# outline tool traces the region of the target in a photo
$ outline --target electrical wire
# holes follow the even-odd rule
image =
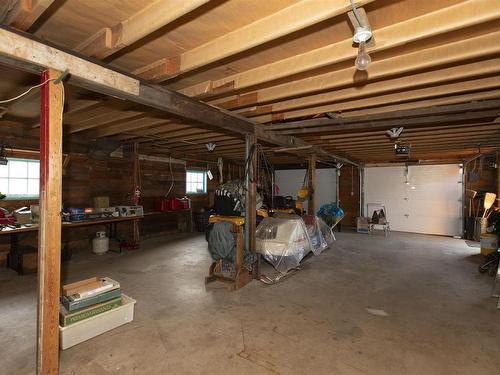
[[[170,155],[169,160],[169,168],[171,176],[171,184],[165,196],[167,198],[171,192],[174,186],[175,181],[173,172],[172,168],[172,164],[171,160],[172,158]],[[185,168],[186,170],[186,166],[185,164]]]
[[[20,94],[12,98],[7,99],[3,100],[0,101],[0,104],[2,104],[14,101],[19,99],[31,92],[33,89],[38,88],[42,86],[51,81],[55,81],[57,79],[53,78],[52,79],[48,79],[45,81],[37,85],[31,87],[27,90]]]
[[[28,89],[22,93],[14,97],[0,101],[0,104],[8,103],[19,99],[30,93],[32,90],[43,86],[49,82],[59,80],[59,81],[56,86],[59,86],[61,90],[61,99],[62,103],[61,108],[61,118],[62,120],[64,110],[65,100],[65,92],[64,85],[61,79],[65,74],[64,72],[61,76],[61,77],[48,79],[41,83],[33,86]]]

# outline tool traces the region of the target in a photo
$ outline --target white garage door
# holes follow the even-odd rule
[[[455,164],[451,165],[417,166],[408,166],[408,180],[405,175],[405,167],[381,167],[365,168],[365,205],[364,209],[366,215],[366,203],[380,203],[386,206],[388,219],[392,230],[418,233],[448,235],[461,235],[461,198],[462,190],[460,165]]]

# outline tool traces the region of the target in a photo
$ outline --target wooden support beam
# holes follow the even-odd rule
[[[443,115],[429,116],[418,118],[412,118],[405,120],[404,125],[405,128],[422,126],[431,124],[464,122],[482,119],[491,119],[493,120],[500,115],[500,110],[496,109],[491,110]],[[283,131],[284,134],[298,134],[321,133],[335,133],[336,131],[349,130],[376,129],[389,129],[393,127],[401,126],[401,120],[395,119],[397,120],[391,120],[375,122],[356,123],[343,125],[327,125],[323,126],[302,128]]]
[[[273,116],[278,117],[282,120],[284,120],[330,112],[342,112],[345,110],[351,110],[392,104],[403,103],[420,100],[441,97],[454,94],[459,94],[470,93],[476,91],[483,91],[489,89],[495,89],[500,87],[500,75],[490,77],[441,85],[432,87],[417,89],[365,98],[358,99],[323,105],[304,109],[292,110],[288,112],[270,115],[265,115],[252,118],[259,122],[268,122],[273,120]]]
[[[480,91],[469,93],[454,95],[450,95],[433,99],[425,99],[412,101],[399,104],[383,104],[378,106],[362,109],[355,109],[341,112],[342,116],[346,118],[350,117],[375,115],[400,111],[425,108],[452,104],[465,103],[500,98],[500,90],[487,90],[485,91]]]
[[[259,104],[266,110],[266,104],[289,98],[297,97],[321,91],[325,91],[347,86],[358,86],[377,80],[397,75],[399,76],[417,71],[452,64],[456,64],[468,60],[493,55],[500,52],[500,45],[494,42],[500,39],[500,31],[463,40],[455,41],[434,47],[423,49],[384,59],[377,59],[370,64],[368,74],[359,73],[354,66],[347,68],[298,80],[261,89],[257,91],[238,95],[233,98],[222,98],[210,101],[211,104],[227,109],[235,109]],[[187,89],[179,91],[191,96]]]
[[[45,42],[41,41],[32,35],[18,33],[6,26],[0,24],[0,63],[19,69],[33,73],[38,73],[47,68],[63,70],[68,69],[70,73],[67,81],[76,86],[140,104],[193,121],[203,127],[214,128],[228,133],[241,135],[254,134],[264,142],[270,144],[285,145],[304,144],[301,140],[291,136],[283,136],[264,131],[261,125],[245,118],[192,99],[164,87],[144,83],[138,79],[119,72],[104,64],[97,64],[74,54],[49,45]],[[325,153],[321,150],[316,151],[332,158],[338,156]]]
[[[51,81],[42,86],[41,105],[40,150],[40,216],[38,254],[38,320],[37,343],[37,374],[57,374],[59,366],[59,304],[60,280],[61,228],[62,176],[62,126],[63,90],[62,83],[56,84]],[[55,79],[62,73],[54,70],[43,71],[41,78],[42,82]]]
[[[427,141],[453,139],[467,139],[471,137],[483,137],[495,134],[500,130],[500,126],[495,126],[495,127],[482,130],[472,128],[467,131],[464,131],[457,133],[454,129],[446,133],[435,134],[434,132],[425,133],[422,135],[412,135],[398,138],[404,144],[408,144],[422,140]],[[349,139],[348,143],[349,147],[356,145],[361,146],[369,146],[381,144],[386,144],[390,142],[386,136],[382,135],[377,137],[372,137],[366,140],[360,139],[353,140]],[[346,140],[339,140],[337,141],[330,141],[325,143],[321,143],[321,146],[327,148],[329,145],[341,148],[346,146]]]
[[[245,248],[250,252],[255,253],[256,236],[256,201],[257,155],[256,145],[257,141],[255,135],[247,135],[245,140],[246,144],[245,153],[245,169],[246,173],[245,180],[246,189],[245,210]],[[260,278],[260,261],[258,260],[254,267],[253,278]]]
[[[133,72],[145,79],[157,82],[166,80],[234,55],[308,27],[351,10],[351,2],[344,0],[303,0],[298,2],[272,14],[219,37],[206,43],[172,58],[162,58]],[[357,0],[358,5],[369,3],[374,0]]]
[[[468,0],[448,7],[401,22],[384,27],[373,31],[377,45],[368,52],[380,51],[399,46],[415,41],[490,21],[500,17],[500,7],[491,7],[491,0]],[[262,66],[215,81],[201,83],[182,90],[185,95],[193,96],[234,91],[312,70],[340,62],[355,58],[358,50],[352,46],[352,38],[340,42],[331,44],[305,53]]]
[[[316,163],[317,159],[316,155],[311,155],[308,160],[308,183],[309,191],[308,214],[311,215],[316,215],[316,199],[315,195],[316,183]]]
[[[403,144],[411,145],[412,148],[419,147],[430,147],[434,145],[440,145],[447,144],[445,145],[458,144],[471,144],[486,143],[499,138],[500,134],[497,132],[491,132],[488,134],[469,135],[468,137],[438,137],[434,139],[419,139],[404,141]],[[369,150],[371,151],[379,149],[394,149],[394,144],[386,140],[387,141],[373,144],[358,144],[336,145],[335,148],[348,152],[355,150]]]
[[[436,86],[445,83],[459,80],[463,81],[475,78],[496,75],[500,72],[500,58],[480,61],[448,68],[440,69],[428,72],[419,73],[405,77],[385,80],[376,82],[369,82],[363,85],[341,89],[319,94],[311,95],[285,101],[276,102],[271,105],[267,105],[241,109],[236,112],[249,117],[254,113],[261,115],[272,112],[279,113],[298,109],[318,106],[361,97],[365,98],[372,97],[391,92],[400,92],[403,87],[406,90],[420,87],[424,87]]]
[[[163,0],[156,0],[147,5],[140,11],[119,23],[111,27],[106,27],[100,30],[76,47],[75,50],[85,55],[101,59],[105,58],[134,43],[157,30],[191,12],[210,0],[171,0],[167,1]]]
[[[4,0],[3,4],[0,5],[0,23],[8,24],[20,30],[27,31],[35,22],[50,6],[55,0]]]
[[[324,118],[300,121],[290,122],[267,126],[266,129],[275,130],[288,130],[295,129],[316,127],[334,125],[342,125],[376,121],[381,123],[385,120],[403,119],[414,118],[419,118],[432,115],[443,115],[463,112],[484,110],[500,108],[500,100],[485,100],[485,101],[461,104],[456,104],[417,109],[413,109],[383,113],[371,115],[345,117],[341,115],[335,118]],[[395,124],[393,123],[387,123],[387,126]]]

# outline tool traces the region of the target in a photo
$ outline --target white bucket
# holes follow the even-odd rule
[[[100,231],[101,232],[96,232],[96,236],[92,241],[92,252],[95,254],[100,255],[106,253],[109,249],[109,239],[110,238],[106,237],[106,232]]]

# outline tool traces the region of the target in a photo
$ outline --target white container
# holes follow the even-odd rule
[[[106,253],[109,249],[109,239],[110,238],[106,237],[106,232],[105,232],[99,231],[101,232],[96,232],[96,236],[92,241],[92,252],[98,255],[100,255]]]
[[[123,294],[122,295],[122,304],[121,306],[65,327],[59,326],[60,338],[60,348],[64,350],[120,326],[133,321],[135,300]]]

